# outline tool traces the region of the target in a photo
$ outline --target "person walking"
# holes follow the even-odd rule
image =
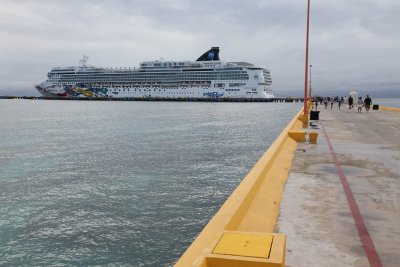
[[[327,97],[324,97],[324,104],[326,110],[328,105],[328,101]]]
[[[334,97],[331,97],[330,100],[330,108],[332,109],[334,102]]]
[[[370,95],[366,95],[366,99],[365,97],[364,102],[367,113],[369,112],[370,107],[372,103],[372,101],[370,97],[368,96]]]
[[[359,97],[357,102],[358,112],[359,113],[363,112],[362,111],[362,109],[364,101],[363,102],[362,97]]]
[[[350,110],[353,106],[353,99],[351,95],[348,97],[348,102],[349,108]]]
[[[342,103],[342,99],[340,98],[337,99],[338,103],[338,105],[339,111]]]

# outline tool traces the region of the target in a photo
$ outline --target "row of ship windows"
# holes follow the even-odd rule
[[[52,72],[48,72],[49,75],[61,76],[64,75],[114,75],[112,76],[121,75],[145,75],[145,74],[149,75],[182,74],[205,74],[209,75],[218,74],[225,74],[229,73],[236,74],[247,74],[247,72],[242,70],[221,70],[215,71],[211,69],[204,70],[197,70],[193,71],[185,70],[182,71],[172,70],[148,71],[150,70],[144,71],[132,71],[130,72],[120,71],[115,72],[115,71],[110,72],[106,71],[102,72],[89,72],[75,71],[59,73]],[[263,75],[268,75],[268,73],[263,73]]]
[[[168,95],[178,94],[176,95],[181,94],[181,95],[184,94],[191,94],[193,95],[197,93],[195,92],[153,92],[156,94],[170,94]],[[238,94],[235,92],[228,92],[228,94]],[[247,92],[247,94],[251,94],[253,92]],[[200,95],[200,92],[197,92],[198,95]],[[254,95],[254,92],[253,93]]]
[[[161,82],[161,80],[144,80],[146,79],[140,80],[118,80],[98,79],[63,79],[57,80],[53,79],[49,79],[49,81],[54,82],[62,82],[60,83],[67,82],[83,83],[98,82],[109,83],[113,83],[140,82]],[[231,77],[228,78],[218,79],[219,80],[229,81],[236,82],[244,82],[248,81],[242,78],[234,79]],[[179,82],[188,81],[186,80],[166,79],[162,81],[175,82]],[[207,79],[203,78],[205,79],[191,79],[191,81],[208,81],[211,79]]]
[[[110,91],[119,92],[124,92],[137,91],[141,92],[142,90],[142,89],[141,89],[136,88],[131,90],[129,89],[109,89]],[[171,88],[154,89],[153,90],[155,92],[158,91],[175,90],[179,90],[184,89],[186,88],[169,87]],[[152,90],[152,89],[143,89],[144,90],[143,91],[147,92],[145,91],[151,92]],[[209,88],[201,88],[204,90],[209,90]],[[240,90],[238,89],[237,89],[238,91]]]
[[[124,76],[129,75],[161,75],[182,74],[190,75],[193,74],[205,74],[209,75],[220,74],[247,74],[247,72],[246,71],[238,70],[229,70],[207,71],[188,71],[178,72],[175,70],[168,71],[162,70],[164,71],[148,71],[142,72],[144,71],[131,73],[119,72],[121,73],[115,72],[110,73],[104,72],[105,73],[97,72],[96,73],[90,72],[74,72],[60,73],[48,72],[49,75],[61,76],[64,75],[94,75],[92,74],[99,75],[109,75],[113,76],[124,75]]]
[[[54,78],[50,78],[50,80],[95,80],[116,81],[166,81],[164,80],[172,81],[176,81],[197,80],[248,80],[248,77],[240,76],[226,76],[221,77],[167,77],[163,78],[159,77],[155,78],[146,78],[146,77],[134,79],[130,78],[109,79],[102,77],[65,77],[58,79]]]
[[[192,77],[195,78],[201,77],[201,78],[205,77],[209,77],[209,79],[215,79],[215,77],[243,77],[248,80],[249,76],[246,74],[212,74],[214,75],[200,74],[196,75],[190,74],[172,74],[166,75],[168,74],[164,75],[68,75],[56,76],[48,75],[48,78],[58,79],[67,78],[75,78],[73,79],[82,78],[87,79],[100,78],[104,78],[112,80],[115,79],[161,79],[161,80],[172,77],[176,79],[177,78],[181,79],[182,78]],[[269,78],[271,77],[267,77],[267,79]]]
[[[154,63],[154,66],[170,66],[172,65],[177,66],[177,65],[181,66],[185,65],[185,64],[181,62],[177,63],[176,62],[172,63]],[[149,64],[149,65],[145,63],[142,63],[141,66],[152,66],[152,64]]]
[[[130,90],[132,89],[109,89],[110,91],[117,92],[128,92],[132,91],[136,92],[137,91],[142,92],[140,91],[149,92],[154,91],[152,92],[160,91],[173,90],[180,90],[184,88],[171,87],[171,88],[153,89],[137,89],[137,88]],[[239,89],[225,89],[225,91],[239,92],[241,90]],[[209,90],[209,88],[201,88],[204,90]],[[257,89],[253,89],[253,91],[255,90]]]
[[[111,82],[107,80],[108,81],[92,81],[94,80],[86,81],[80,81],[74,80],[73,82],[69,81],[59,81],[49,80],[49,81],[60,84],[70,85],[74,85],[78,83],[100,83],[102,82],[106,84],[110,84]],[[243,86],[247,83],[246,82],[245,80],[238,80],[242,83],[237,83],[239,81],[234,80],[227,80],[223,82],[228,82],[230,87],[237,86]],[[196,83],[192,83],[191,86],[199,86],[199,84],[196,85]],[[122,82],[116,81],[112,82],[115,83],[120,83]],[[218,85],[214,84],[215,87],[219,87]],[[151,86],[145,84],[142,86]],[[159,84],[158,86],[160,86]]]
[[[205,75],[200,75],[194,76],[190,75],[186,75],[154,76],[143,76],[133,77],[127,76],[123,77],[123,76],[118,77],[96,76],[76,76],[67,76],[59,77],[49,76],[48,79],[51,80],[97,80],[101,79],[102,80],[115,81],[122,80],[127,81],[125,80],[130,80],[134,81],[139,80],[158,81],[167,80],[207,80],[229,80],[231,79],[236,80],[240,79],[245,80],[249,80],[249,75],[217,75],[213,76]],[[269,78],[265,80],[270,80]]]
[[[175,86],[167,85],[159,86],[161,85],[152,86],[148,85],[144,85],[142,86],[129,86],[131,88],[133,87],[136,91],[136,89],[146,88],[155,87],[154,90],[162,88],[163,89],[187,89],[188,87],[189,86],[183,85],[179,87]],[[106,88],[110,90],[129,90],[127,91],[131,90],[127,88],[123,88],[122,86],[111,86],[95,85],[95,87]],[[197,84],[195,84],[190,86],[189,87],[199,88],[208,89],[211,87],[209,85],[205,87],[204,88],[204,85]],[[223,89],[226,87],[222,86],[213,86],[217,89]],[[76,83],[61,83],[64,85],[76,85]],[[240,89],[236,89],[228,88],[227,91],[235,91]],[[125,87],[129,87],[127,86],[125,86]]]
[[[149,89],[145,90],[147,89],[140,90],[142,89],[135,90],[137,89],[128,90],[130,89],[124,90],[110,90],[110,92],[115,92],[119,93],[128,92],[156,92],[154,93],[161,92],[167,92],[168,94],[168,90],[165,90],[168,89],[180,89],[178,88],[167,88],[162,90],[160,89],[155,89],[153,90]],[[240,89],[230,89],[225,91],[232,92],[240,92]],[[180,93],[190,94],[192,92],[184,91]],[[204,90],[208,90],[210,88],[203,88]],[[198,93],[200,93],[199,91]]]
[[[192,78],[202,78],[207,77],[208,79],[215,80],[219,77],[234,77],[235,80],[238,77],[243,77],[243,79],[249,79],[249,75],[245,74],[212,74],[214,75],[200,74],[196,75],[190,74],[167,74],[165,75],[120,75],[122,76],[111,75],[64,75],[60,77],[56,77],[50,75],[49,78],[60,79],[72,79],[70,78],[77,79],[98,79],[100,78],[112,80],[119,79],[117,80],[124,79],[134,80],[141,79],[157,79],[162,80],[170,78],[171,79],[186,79],[190,80]]]

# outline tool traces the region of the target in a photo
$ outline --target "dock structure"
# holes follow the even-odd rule
[[[400,109],[381,107],[379,111],[373,110],[357,113],[357,108],[350,109],[343,107],[339,110],[337,106],[332,109],[321,108],[318,121],[311,121],[310,129],[318,131],[319,135],[316,146],[307,142],[299,143],[294,158],[285,189],[276,230],[287,234],[287,266],[399,266],[400,260]]]
[[[359,113],[354,109],[343,107],[339,110],[337,106],[332,109],[320,110],[319,120],[304,122],[303,109],[298,113],[249,173],[178,261],[175,266],[216,267],[321,266],[398,266],[400,257],[400,109],[383,107],[378,110]]]

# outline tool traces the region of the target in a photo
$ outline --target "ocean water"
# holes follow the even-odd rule
[[[375,98],[377,99],[372,99],[373,103],[373,104],[377,104],[385,106],[392,107],[400,108],[400,98]]]
[[[292,103],[208,103],[182,102],[122,102],[15,100],[0,100],[0,266],[172,266],[251,168],[300,108],[302,104]]]

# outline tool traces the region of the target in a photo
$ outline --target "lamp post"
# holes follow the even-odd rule
[[[309,65],[310,69],[310,75],[309,90],[309,97],[311,100],[312,96],[312,74],[311,76],[312,72],[311,73],[312,69],[312,65],[311,64]]]
[[[304,94],[304,108],[303,121],[308,121],[308,114],[307,99],[308,99],[307,95],[308,75],[308,53],[309,35],[309,24],[310,6],[310,0],[308,0],[307,20],[306,42],[306,51],[305,70],[305,75]]]

